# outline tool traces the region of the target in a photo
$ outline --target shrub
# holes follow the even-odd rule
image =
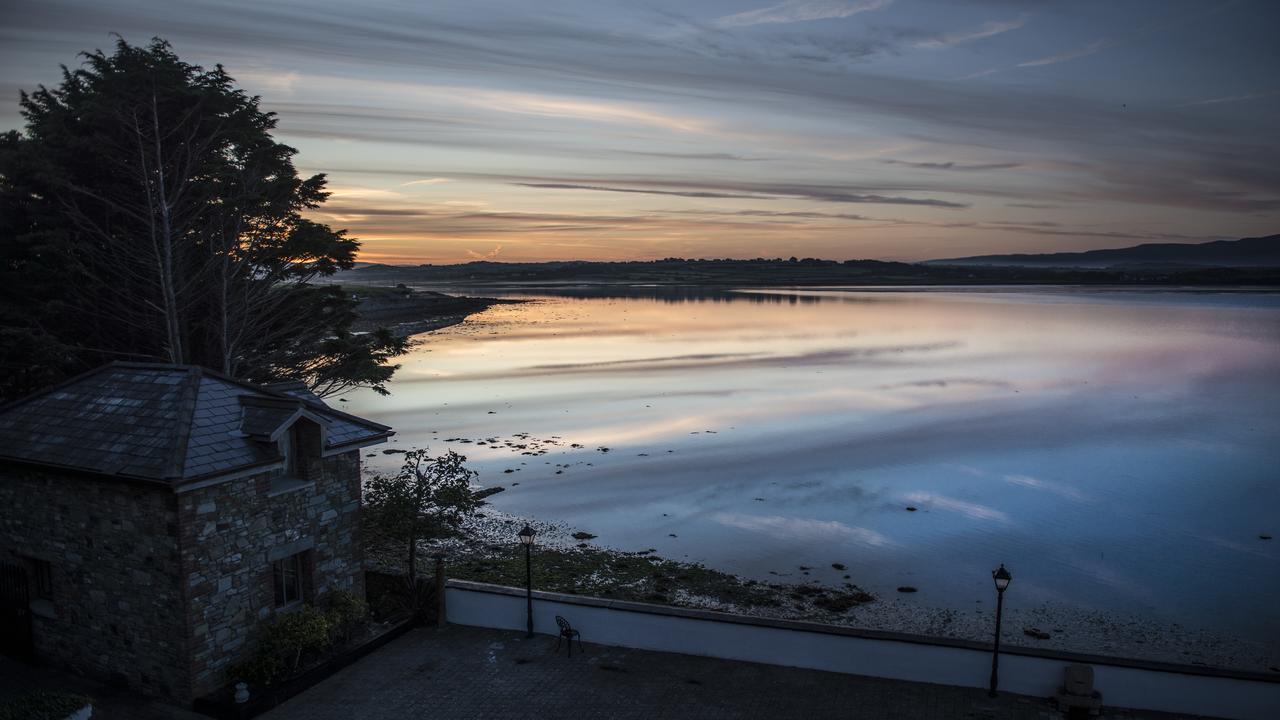
[[[279,657],[284,663],[289,675],[297,671],[303,654],[324,649],[329,643],[329,634],[330,628],[328,616],[311,606],[305,606],[299,610],[276,615],[273,620],[264,626],[260,644],[266,651]]]
[[[272,685],[285,676],[284,666],[278,657],[263,653],[260,647],[249,659],[231,666],[228,670],[228,677],[231,682],[245,682],[254,687],[260,688]]]
[[[257,645],[254,654],[249,659],[230,668],[231,681],[242,680],[260,686],[267,686],[288,678],[297,672],[305,654],[317,652],[329,646],[331,625],[328,615],[308,605],[296,611],[279,613],[261,623],[258,629]]]
[[[333,640],[344,644],[349,642],[354,634],[365,622],[369,613],[368,603],[351,592],[343,590],[337,590],[329,593],[326,600],[326,614]]]
[[[41,690],[29,693],[18,698],[0,704],[0,720],[62,720],[91,702],[87,697],[61,692]]]

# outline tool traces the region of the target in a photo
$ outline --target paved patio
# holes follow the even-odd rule
[[[1063,717],[1048,700],[1006,694],[991,700],[983,690],[898,681],[590,644],[571,659],[551,654],[556,640],[541,635],[529,641],[517,632],[452,626],[414,630],[262,717],[266,720],[402,720],[406,718],[480,719],[675,718],[855,718],[859,720],[954,720],[968,718],[992,720],[1046,720]],[[1109,711],[1103,716],[1115,720],[1173,720],[1184,716],[1138,711]]]
[[[34,666],[0,655],[0,702],[18,698],[36,690],[48,690],[79,694],[91,698],[94,706],[92,720],[209,720],[206,716],[137,695],[122,689],[113,688],[103,683],[45,666]]]

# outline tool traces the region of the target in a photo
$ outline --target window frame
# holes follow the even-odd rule
[[[49,619],[57,619],[57,613],[54,603],[52,562],[39,557],[20,555],[19,560],[25,572],[27,585],[28,607],[32,614],[38,617]]]
[[[27,572],[28,590],[30,601],[47,601],[51,602],[53,598],[52,565],[50,561],[31,556],[22,556],[23,564]]]
[[[272,472],[270,485],[267,493],[268,497],[274,497],[281,494],[314,487],[315,483],[313,479],[305,478],[299,471],[301,460],[298,449],[300,445],[297,435],[297,421],[282,434],[277,442],[282,457],[281,468]]]
[[[280,437],[279,441],[279,446],[283,461],[282,473],[285,478],[297,479],[296,468],[296,464],[295,433],[294,426],[290,426]]]
[[[306,599],[306,557],[308,550],[278,559],[272,562],[273,593],[274,607],[278,609],[289,608],[302,604]]]

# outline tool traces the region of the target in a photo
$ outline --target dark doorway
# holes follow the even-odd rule
[[[34,659],[34,651],[28,579],[26,569],[19,564],[0,563],[0,653],[9,656],[29,661]]]

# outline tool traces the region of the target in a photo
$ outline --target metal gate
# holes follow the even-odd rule
[[[19,564],[0,563],[0,653],[25,660],[34,659],[34,651],[28,582],[25,568]]]

